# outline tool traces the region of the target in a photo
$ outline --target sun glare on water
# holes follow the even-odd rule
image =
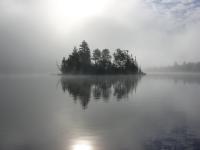
[[[94,150],[92,147],[92,146],[89,142],[85,141],[80,141],[76,143],[72,146],[72,150]]]

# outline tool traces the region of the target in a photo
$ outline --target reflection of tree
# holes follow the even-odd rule
[[[129,93],[135,89],[136,89],[137,84],[138,80],[121,80],[117,81],[114,85],[114,95],[118,98],[116,99],[120,99],[126,96],[128,96]]]
[[[104,80],[102,77],[102,81],[100,78],[96,78],[93,82],[92,84],[93,88],[92,92],[95,99],[98,99],[103,98],[106,102],[109,98],[111,93],[112,82],[108,79],[105,78]]]
[[[63,91],[67,91],[69,94],[73,96],[74,100],[75,101],[79,100],[84,110],[85,109],[86,109],[91,97],[91,96],[95,99],[103,99],[104,101],[108,101],[111,95],[112,95],[118,99],[116,100],[121,100],[122,98],[127,97],[129,93],[135,90],[137,85],[141,78],[141,76],[97,76],[93,77],[89,76],[81,77],[73,77],[63,76],[61,79],[61,83]]]
[[[65,93],[66,89],[70,95],[73,95],[74,101],[80,100],[81,104],[85,110],[85,108],[86,108],[90,100],[90,96],[91,86],[90,82],[88,82],[83,79],[84,80],[78,79],[74,79],[76,78],[72,79],[62,78],[61,80],[62,88]]]

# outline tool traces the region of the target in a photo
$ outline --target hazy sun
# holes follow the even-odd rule
[[[62,27],[62,26],[66,28],[67,27],[76,25],[77,22],[80,22],[79,23],[87,20],[92,17],[100,15],[105,11],[105,9],[108,5],[108,0],[49,0],[47,5],[47,9],[48,15],[54,25],[58,25],[58,27]]]

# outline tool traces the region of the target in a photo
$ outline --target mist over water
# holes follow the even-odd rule
[[[200,36],[200,0],[74,0],[0,0],[0,150],[137,150],[200,150],[200,69],[200,46],[199,42]],[[163,73],[150,73],[146,71],[163,71]],[[58,75],[59,71],[64,74],[77,74],[75,75]],[[94,75],[77,75],[81,73]]]
[[[82,147],[94,150],[104,150],[111,149],[115,150],[128,149],[148,150],[175,149],[181,150],[188,149],[199,149],[200,139],[200,126],[199,111],[200,103],[199,99],[200,95],[200,78],[199,74],[154,74],[141,77],[137,76],[56,76],[52,75],[34,76],[0,76],[0,93],[1,97],[0,104],[0,117],[1,121],[0,128],[0,149],[5,150],[33,149],[42,150],[73,150]]]

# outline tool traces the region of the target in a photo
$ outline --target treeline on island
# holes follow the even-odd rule
[[[112,56],[111,57],[110,50],[108,49],[104,49],[102,50],[98,49],[98,48],[92,51],[92,55],[88,44],[85,40],[80,44],[79,48],[75,47],[74,48],[72,52],[68,57],[68,58],[63,57],[62,61],[60,66],[58,66],[62,74],[144,74],[139,66],[137,62],[136,57],[134,58],[130,55],[128,50],[126,50],[116,49]]]

